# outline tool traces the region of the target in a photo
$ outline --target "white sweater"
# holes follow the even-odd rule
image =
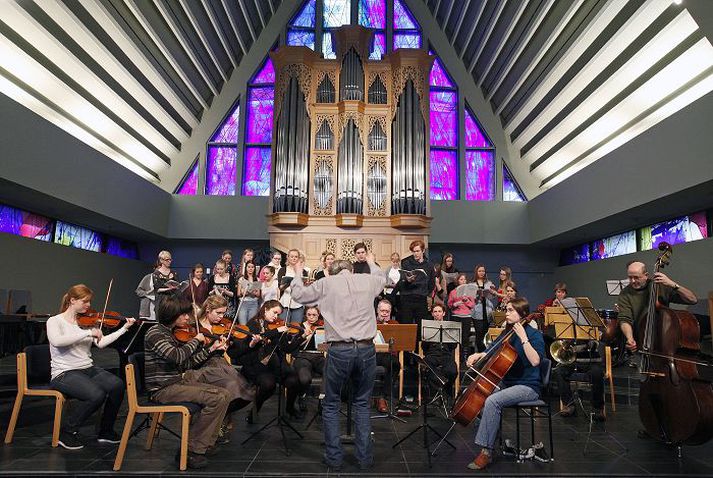
[[[99,348],[104,348],[112,343],[128,330],[124,327],[104,337],[97,343],[93,338],[91,329],[82,329],[78,325],[69,323],[61,314],[51,317],[47,320],[46,327],[48,340],[50,344],[51,364],[51,378],[54,379],[62,373],[69,370],[85,369],[91,367],[93,363],[90,351],[92,344],[96,343]]]

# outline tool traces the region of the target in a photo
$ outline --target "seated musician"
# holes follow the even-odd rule
[[[456,367],[454,353],[457,343],[449,343],[425,342],[422,342],[422,348],[424,355],[424,360],[447,381],[443,388],[448,395],[452,396],[454,383],[458,372]],[[445,311],[444,306],[437,304],[432,307],[432,314],[433,320],[440,321],[444,321]],[[433,375],[429,373],[429,379],[432,393],[441,387],[441,384]]]
[[[605,421],[606,417],[604,407],[605,403],[604,392],[604,368],[602,362],[602,354],[600,350],[600,342],[591,340],[587,342],[573,345],[576,355],[575,363],[567,364],[561,363],[552,370],[553,379],[557,383],[561,402],[564,404],[564,408],[559,412],[562,417],[576,416],[576,408],[570,384],[573,374],[581,374],[588,379],[592,387],[591,403],[592,411],[592,420],[597,421]]]
[[[295,408],[296,398],[307,390],[300,386],[297,374],[292,366],[286,362],[286,354],[291,354],[297,351],[301,342],[301,334],[292,334],[288,333],[290,329],[285,325],[269,327],[272,323],[276,325],[283,308],[277,300],[270,300],[263,303],[258,312],[247,324],[251,333],[262,336],[262,340],[258,344],[251,348],[243,342],[236,343],[236,347],[231,347],[229,353],[234,362],[243,366],[242,373],[249,381],[257,386],[256,405],[258,411],[264,402],[274,393],[277,383],[282,383],[287,390],[286,410],[289,415],[295,418],[302,418],[305,413]]]
[[[529,304],[526,298],[522,297],[509,302],[506,309],[506,319],[508,326],[513,328],[514,332],[511,343],[517,352],[517,358],[500,385],[502,388],[495,392],[486,399],[482,411],[480,421],[475,437],[475,443],[482,448],[479,454],[467,467],[471,469],[484,469],[490,464],[493,458],[493,448],[499,430],[502,408],[525,401],[536,400],[540,395],[541,380],[539,367],[541,360],[545,355],[544,344],[542,333],[531,327],[523,327],[520,321],[529,314]],[[476,353],[468,357],[467,364],[470,368],[500,343],[495,342],[484,352]]]
[[[314,375],[323,376],[325,363],[326,359],[323,352],[316,348],[315,333],[317,329],[322,328],[320,311],[317,306],[307,306],[305,310],[305,320],[303,323],[304,330],[302,336],[302,341],[298,349],[293,355],[294,359],[293,366],[297,374],[301,389],[307,391],[311,385]],[[299,401],[299,407],[301,411],[305,411],[306,407],[302,394]]]
[[[186,328],[192,320],[192,304],[175,296],[169,296],[162,300],[157,309],[158,324],[151,327],[146,333],[144,346],[145,350],[145,384],[152,400],[159,403],[190,402],[198,404],[204,407],[192,421],[188,442],[188,466],[192,468],[202,468],[208,465],[206,453],[215,446],[220,426],[225,416],[232,397],[230,391],[222,387],[200,382],[200,372],[192,370],[207,361],[215,354],[222,356],[227,346],[225,339],[218,339],[206,345],[206,337],[199,331],[195,337],[186,343],[179,342],[173,335],[174,328]]]
[[[509,280],[504,287],[505,295],[499,303],[496,308],[497,311],[505,311],[508,303],[517,297],[517,288],[515,283]]]
[[[67,449],[76,450],[84,447],[83,441],[79,434],[79,428],[94,412],[104,405],[97,441],[101,443],[119,443],[120,437],[114,430],[114,424],[124,397],[124,385],[119,377],[94,365],[91,353],[92,344],[102,349],[117,340],[136,320],[128,317],[126,323],[116,331],[104,337],[100,327],[82,328],[78,325],[77,317],[88,312],[93,293],[86,285],[79,284],[70,288],[63,296],[60,314],[51,317],[47,320],[46,327],[51,359],[51,387],[73,398],[77,399],[79,403],[71,407],[60,433],[59,445]]]
[[[242,408],[254,400],[256,393],[255,386],[250,384],[241,373],[229,364],[224,355],[214,354],[196,368],[196,379],[201,382],[224,388],[230,392],[231,400],[227,413],[219,432],[219,443],[228,443],[233,426],[232,421],[232,413]],[[218,325],[225,321],[224,316],[227,310],[228,302],[225,298],[219,295],[214,295],[207,298],[201,306],[198,316],[200,326],[209,332],[214,325]],[[258,334],[246,339],[248,345],[247,349],[256,347],[261,338]]]
[[[380,391],[375,387],[373,394],[377,410],[381,413],[387,413],[389,410],[386,399],[389,383],[392,386],[397,383],[401,368],[397,352],[380,352],[376,354],[376,361],[377,369],[376,376],[377,382],[382,382],[383,386]],[[393,317],[392,305],[390,301],[386,299],[381,299],[377,305],[377,313],[376,317],[377,325],[382,324],[398,324],[398,321]],[[391,373],[390,383],[388,377],[389,370]]]

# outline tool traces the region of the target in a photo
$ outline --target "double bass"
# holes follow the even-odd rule
[[[450,414],[451,419],[464,426],[468,426],[480,413],[485,403],[485,400],[497,390],[502,380],[518,358],[518,353],[510,341],[515,329],[508,327],[495,341],[485,355],[469,369],[474,371],[477,375],[463,392],[457,397]],[[541,313],[536,312],[520,320],[524,328],[532,320],[543,317]]]
[[[696,318],[687,311],[671,310],[658,302],[659,284],[652,282],[647,315],[638,321],[637,342],[640,346],[641,362],[640,367],[641,379],[639,401],[639,415],[646,432],[652,437],[677,446],[703,444],[713,436],[713,389],[711,382],[701,379],[698,372],[698,365],[711,365],[700,360],[700,327]],[[655,273],[669,264],[673,248],[663,241],[659,246],[661,252],[655,264]]]

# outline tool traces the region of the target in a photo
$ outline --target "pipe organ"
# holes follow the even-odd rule
[[[326,60],[308,48],[285,46],[270,54],[276,69],[274,131],[272,149],[274,167],[271,185],[269,231],[272,246],[283,251],[296,247],[306,254],[308,265],[316,266],[323,250],[333,252],[338,258],[353,259],[353,244],[364,241],[382,265],[387,264],[392,251],[407,257],[409,243],[416,238],[427,242],[430,230],[429,171],[429,99],[428,78],[433,60],[425,50],[399,49],[377,61],[368,59],[372,31],[359,26],[344,26],[332,32],[337,55],[336,60]]]

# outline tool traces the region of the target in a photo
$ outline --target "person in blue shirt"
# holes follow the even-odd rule
[[[514,329],[514,334],[510,340],[518,355],[514,363],[503,379],[499,390],[490,395],[486,400],[481,413],[480,423],[475,434],[475,443],[482,448],[479,454],[467,467],[471,469],[485,469],[492,460],[493,447],[499,430],[501,413],[503,408],[525,401],[537,400],[540,393],[541,382],[539,366],[545,355],[544,339],[541,332],[532,327],[524,326],[520,321],[529,315],[529,303],[523,296],[509,302],[506,307],[506,315],[507,327]],[[469,368],[488,353],[489,349],[484,352],[476,353],[468,357],[467,364]],[[494,345],[500,343],[496,341]]]

